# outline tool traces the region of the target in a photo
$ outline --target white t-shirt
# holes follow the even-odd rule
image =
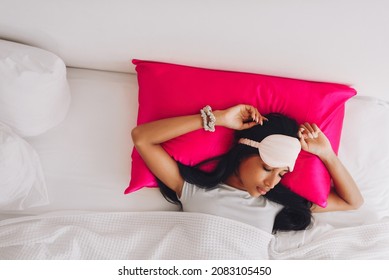
[[[185,182],[182,190],[181,197],[179,197],[183,207],[183,211],[188,212],[196,212],[210,214],[219,216],[239,221],[246,223],[270,233],[272,232],[275,217],[282,208],[283,206],[277,203],[271,201],[261,196],[258,198],[251,197],[248,192],[238,189],[222,183],[215,188],[211,190],[202,189],[195,185]]]

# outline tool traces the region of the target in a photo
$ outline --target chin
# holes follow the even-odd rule
[[[262,196],[263,195],[257,192],[253,193],[255,194],[250,193],[250,196],[253,197],[258,198]]]

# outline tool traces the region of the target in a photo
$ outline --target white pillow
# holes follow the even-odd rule
[[[70,94],[66,76],[66,67],[63,61],[55,55],[47,51],[33,47],[3,40],[0,40],[0,121],[12,127],[15,132],[21,136],[34,136],[40,134],[57,125],[64,119],[68,111],[70,100]]]
[[[49,203],[46,186],[39,158],[32,146],[13,132],[8,126],[0,122],[0,210],[22,210],[31,207],[44,205]]]
[[[389,133],[389,102],[383,101],[369,97],[357,96],[346,103],[346,111],[342,135],[341,144],[339,150],[339,156],[352,175],[359,187],[364,197],[365,202],[363,206],[367,210],[374,212],[377,218],[389,217]]]

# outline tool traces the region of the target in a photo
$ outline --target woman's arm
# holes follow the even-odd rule
[[[169,118],[160,120],[140,125],[134,128],[131,133],[134,144],[137,150],[148,167],[156,177],[171,189],[180,195],[184,181],[180,173],[176,162],[163,148],[161,144],[167,141],[190,132],[203,128],[203,123],[201,114]],[[227,109],[213,112],[216,118],[216,126],[224,126],[233,129],[247,129],[258,123],[262,123],[265,118],[260,115],[257,109],[249,105],[238,105]]]
[[[302,149],[318,156],[322,161],[330,174],[334,184],[334,188],[330,193],[327,201],[328,203],[326,208],[322,208],[316,205],[312,207],[312,212],[321,212],[334,211],[351,210],[359,208],[363,203],[363,198],[354,180],[334,152],[328,139],[315,124],[304,123],[306,124],[301,125],[299,133]]]

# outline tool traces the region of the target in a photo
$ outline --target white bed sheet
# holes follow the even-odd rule
[[[27,139],[39,154],[46,179],[50,205],[14,212],[0,212],[0,220],[15,216],[40,215],[57,211],[87,212],[171,211],[178,208],[165,201],[156,188],[150,189],[146,188],[129,195],[122,194],[130,179],[131,151],[133,147],[130,136],[130,129],[136,125],[138,85],[135,75],[82,69],[68,68],[68,78],[72,96],[72,102],[68,116],[60,125],[41,135]],[[297,248],[308,248],[306,252],[312,249],[311,244],[316,244],[326,236],[341,231],[351,232],[367,225],[388,227],[386,220],[389,216],[389,176],[387,172],[389,165],[389,129],[385,129],[389,122],[389,104],[372,98],[356,97],[347,103],[345,120],[339,155],[357,181],[365,198],[365,203],[361,209],[354,211],[316,214],[313,227],[304,231],[276,234],[271,248],[279,258],[300,256],[286,253]]]

